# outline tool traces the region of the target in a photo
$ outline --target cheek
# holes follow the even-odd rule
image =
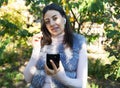
[[[58,20],[56,23],[62,28],[64,28],[64,21],[62,20]]]
[[[58,19],[56,21],[57,24],[64,24],[64,19],[62,17],[58,17]]]
[[[47,29],[50,33],[50,26],[46,26]]]
[[[62,21],[63,20],[58,19],[56,22],[56,23],[61,25]]]
[[[62,30],[63,29],[65,29],[65,24],[63,20],[61,23]]]

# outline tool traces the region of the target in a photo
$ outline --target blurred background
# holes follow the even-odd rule
[[[120,88],[120,0],[0,0],[0,88],[28,88],[29,84],[26,83],[24,79],[23,72],[24,68],[28,61],[30,57],[32,49],[31,42],[32,35],[40,32],[41,23],[41,19],[42,15],[41,12],[44,6],[48,4],[53,2],[58,4],[63,7],[68,17],[75,32],[79,33],[85,36],[87,40],[88,57],[89,61],[88,76],[88,87],[86,88]]]

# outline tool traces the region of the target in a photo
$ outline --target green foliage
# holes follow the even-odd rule
[[[2,71],[2,74],[1,79],[3,80],[0,80],[0,87],[11,88],[15,88],[15,84],[18,82],[22,81],[24,79],[23,74],[17,71],[14,71],[16,70],[11,68],[11,67],[10,67],[6,68],[6,69]],[[6,75],[3,75],[4,74]],[[22,86],[21,85],[21,87],[22,87]]]
[[[41,20],[42,15],[42,11],[43,7],[50,3],[51,2],[53,2],[59,4],[61,3],[61,0],[26,0],[26,6],[30,6],[30,10],[29,8],[30,13],[31,13],[37,18],[35,19],[39,19],[40,18]]]
[[[97,85],[93,83],[91,83],[90,88],[100,88],[99,85]]]
[[[1,75],[0,83],[0,87],[11,88],[20,88],[16,86],[16,84],[23,80],[23,74],[17,70],[21,67],[20,66],[24,64],[25,59],[29,58],[29,57],[31,53],[31,46],[28,47],[28,46],[27,42],[28,38],[32,36],[32,32],[31,34],[27,29],[26,22],[27,21],[26,17],[22,14],[23,9],[16,9],[9,5],[5,5],[6,8],[1,7],[0,10],[0,41],[1,39],[0,46],[0,77]],[[10,4],[13,0],[9,0]],[[22,85],[21,84],[21,87],[24,88],[26,87],[22,87]]]
[[[9,80],[13,79],[11,80],[13,81],[18,81],[23,79],[24,78],[22,74],[23,73],[20,73],[15,71],[13,72],[8,73],[10,72],[8,72],[5,77]]]
[[[2,51],[4,51],[7,45],[10,41],[10,38],[6,39],[5,41],[1,41],[0,44],[0,52],[4,52]],[[0,58],[1,57],[1,53],[0,54]]]
[[[120,31],[118,30],[113,30],[108,29],[107,31],[106,29],[107,40],[106,41],[107,45],[106,43],[107,47],[106,45],[106,50],[110,52],[109,58],[110,57],[114,56],[115,58],[120,60],[120,53],[119,55],[120,49]]]
[[[113,60],[111,64],[108,64],[105,66],[106,70],[105,79],[109,79],[108,78],[112,80],[118,80],[116,79],[120,78],[120,66],[119,68],[120,64],[120,61],[118,60],[116,61],[115,59],[114,62]]]
[[[1,37],[0,38],[2,41],[0,45],[1,50],[1,54],[0,55],[4,56],[2,57],[0,59],[3,59],[4,62],[4,59],[3,58],[10,58],[9,56],[7,57],[7,55],[10,55],[6,52],[10,52],[9,53],[11,52],[12,55],[12,53],[16,54],[14,53],[18,53],[21,51],[18,49],[22,48],[21,49],[26,47],[27,46],[27,42],[26,42],[29,36],[32,36],[31,32],[30,34],[28,30],[22,28],[25,28],[26,26],[25,24],[26,20],[24,16],[23,17],[22,12],[21,10],[17,10],[12,8],[8,6],[8,11],[6,12],[7,11],[3,9],[5,8],[1,8],[0,11],[1,11],[0,20],[0,33]],[[6,55],[5,57],[4,55],[6,53]],[[4,49],[4,53],[3,51]],[[15,58],[17,58],[16,56]]]
[[[93,0],[93,1],[90,6],[89,10],[92,12],[96,13],[100,12],[104,10],[103,0]]]
[[[108,87],[109,84],[110,87],[110,83],[109,82],[107,86],[107,83],[105,83],[109,80],[110,81],[112,81],[113,85],[115,82],[116,84],[118,80],[119,83],[120,73],[120,66],[119,68],[120,64],[120,61],[112,61],[112,63],[110,64],[103,64],[101,60],[99,59],[95,60],[89,59],[89,63],[88,68],[89,69],[88,72],[89,76],[94,79],[90,79],[91,81],[89,85],[90,87],[87,88],[95,88],[93,87],[97,88],[96,87],[100,88],[104,88]],[[105,79],[106,81],[104,84]],[[102,80],[101,82],[99,81]],[[112,88],[112,85],[111,86]]]
[[[88,69],[89,76],[93,76],[93,77],[98,79],[101,80],[99,79],[104,79],[103,75],[105,74],[105,65],[104,67],[103,62],[102,64],[100,59],[98,59],[94,61],[90,60],[89,61],[88,67],[89,71]]]
[[[7,4],[8,2],[8,0],[0,0],[0,6],[1,8],[2,4]]]
[[[119,54],[120,50],[120,32],[118,28],[118,31],[116,26],[116,29],[115,29],[111,27],[110,26],[107,30],[106,28],[106,33],[107,37],[105,45],[106,45],[105,50],[109,52],[109,57],[114,58],[112,62],[110,63],[112,64],[107,64],[106,67],[107,72],[106,70],[107,73],[105,74],[105,78],[108,79],[108,78],[114,80],[118,80],[120,77],[120,52]]]
[[[92,35],[83,34],[86,36],[87,40],[88,43],[92,43],[96,41],[98,39],[99,35],[100,34],[90,34]]]
[[[4,19],[5,20],[0,19],[0,24],[1,28],[0,31],[1,29],[0,35],[4,36],[6,34],[14,35],[15,33],[19,28],[14,24],[10,22],[9,21]],[[12,29],[12,30],[11,31],[11,29]]]
[[[88,22],[101,24],[104,23],[105,25],[105,29],[106,33],[105,34],[106,38],[107,38],[105,42],[103,41],[105,45],[105,50],[109,52],[110,54],[108,58],[114,58],[112,62],[109,64],[102,65],[104,64],[98,59],[95,62],[89,61],[89,76],[91,76],[99,80],[106,78],[105,79],[117,80],[120,79],[120,53],[119,55],[120,49],[120,30],[119,32],[120,27],[116,21],[115,20],[120,18],[120,0],[76,0],[26,0],[26,6],[29,6],[30,8],[29,10],[32,15],[34,15],[35,19],[37,20],[42,18],[42,16],[41,12],[44,6],[45,6],[49,3],[53,2],[58,4],[62,6],[68,16],[68,18],[72,19],[71,23],[76,32],[80,33],[82,31],[82,27],[83,23]],[[26,25],[27,19],[22,14],[22,10],[18,10],[10,7],[13,7],[6,4],[10,4],[7,2],[12,2],[16,0],[0,0],[0,41],[1,39],[0,46],[0,66],[4,66],[0,68],[0,77],[1,75],[0,83],[0,87],[15,88],[14,82],[15,83],[23,79],[23,75],[18,70],[19,66],[23,64],[25,60],[23,59],[29,58],[31,51],[31,46],[28,46],[27,42],[28,38],[32,36],[32,33],[29,32],[27,27]],[[100,36],[96,34],[93,34],[89,35],[86,32],[85,36],[87,37],[88,43],[93,42]],[[89,88],[102,88],[101,86],[96,84],[97,83],[91,83]],[[7,10],[1,7],[2,5],[7,7]],[[75,25],[79,25],[76,28]],[[9,67],[6,67],[6,63],[7,65]]]

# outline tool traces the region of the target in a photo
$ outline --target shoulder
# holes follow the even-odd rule
[[[78,41],[82,42],[86,42],[86,40],[85,36],[82,35],[77,33],[72,34],[74,35],[74,38],[73,39],[77,41],[78,43]]]
[[[81,50],[82,45],[85,44],[86,44],[86,39],[83,35],[76,33],[72,34],[74,35],[73,40],[73,47],[79,47]]]

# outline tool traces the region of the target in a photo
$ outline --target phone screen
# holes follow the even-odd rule
[[[51,69],[53,70],[53,67],[50,61],[51,59],[55,64],[58,69],[59,67],[60,55],[61,54],[47,54],[47,66]]]

